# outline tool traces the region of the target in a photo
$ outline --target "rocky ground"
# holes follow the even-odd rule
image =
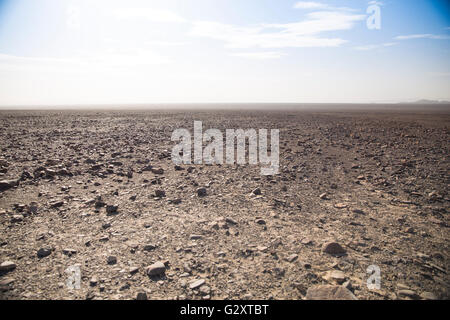
[[[180,111],[1,111],[0,118],[0,299],[304,299],[308,298],[385,299],[449,299],[449,184],[450,114],[338,112]],[[261,176],[259,165],[182,165],[176,168],[171,159],[171,132],[178,127],[192,129],[194,120],[201,120],[205,129],[280,128],[280,173],[274,176]],[[369,265],[380,267],[381,289],[368,289],[366,282],[370,274],[366,272]],[[75,266],[81,271],[80,289],[67,288],[68,269]]]

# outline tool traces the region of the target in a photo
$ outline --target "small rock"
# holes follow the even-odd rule
[[[258,219],[255,220],[255,221],[257,224],[264,225],[266,224],[265,220],[264,220],[260,218]]]
[[[169,203],[171,203],[176,205],[181,203],[182,202],[181,198],[177,198],[169,200]]]
[[[118,207],[118,205],[108,205],[107,204],[106,209],[107,214],[113,214],[117,213]]]
[[[15,279],[8,277],[4,277],[6,278],[1,278],[0,283],[0,292],[5,291],[7,291],[11,288],[8,286],[15,282]]]
[[[53,202],[51,205],[51,208],[58,208],[64,205],[64,201],[55,201],[57,202]]]
[[[197,195],[200,197],[202,197],[207,195],[207,191],[206,188],[198,188],[197,191]]]
[[[352,290],[353,288],[353,287],[350,280],[346,281],[341,285],[344,287],[349,290]]]
[[[333,271],[329,271],[322,277],[327,281],[332,282],[336,282],[339,284],[341,284],[345,282],[346,278],[345,274],[342,271],[338,270],[331,270]]]
[[[18,185],[19,180],[3,180],[1,181],[0,182],[0,191],[3,191],[11,188]]]
[[[98,278],[94,276],[94,277],[91,278],[89,282],[90,286],[94,287],[95,286],[97,285],[99,280],[98,279]]]
[[[163,262],[159,261],[147,267],[146,273],[150,276],[160,276],[165,274],[166,267]]]
[[[131,287],[130,284],[127,283],[125,284],[121,287],[120,288],[119,290],[122,291],[127,290]]]
[[[251,192],[255,195],[261,195],[262,193],[260,188],[257,188],[255,189]]]
[[[204,279],[200,279],[195,281],[191,283],[190,282],[189,288],[191,289],[195,289],[200,287],[204,284],[205,284],[206,281]]]
[[[130,267],[129,269],[129,273],[132,274],[134,274],[138,272],[139,271],[139,267]]]
[[[316,285],[308,288],[306,295],[306,300],[357,300],[353,293],[344,287],[343,286],[329,285]]]
[[[347,252],[346,251],[339,243],[335,242],[331,242],[324,244],[322,251],[329,254],[334,255],[343,255]]]
[[[17,215],[13,215],[11,219],[11,222],[15,223],[20,222],[24,220],[24,216],[20,214],[15,214]]]
[[[113,265],[117,263],[117,257],[113,256],[108,256],[107,258],[107,262],[109,265]]]
[[[278,278],[281,278],[285,276],[285,274],[286,270],[284,268],[276,267],[272,269],[273,274]]]
[[[15,269],[16,268],[16,264],[11,261],[4,261],[4,262],[0,264],[0,272],[9,272]]]
[[[63,253],[66,255],[70,256],[77,253],[77,250],[69,248],[65,248],[67,249],[63,249]]]
[[[413,299],[417,299],[421,298],[413,291],[408,289],[398,290],[398,296],[407,297]]]
[[[430,292],[422,292],[420,295],[421,298],[425,300],[438,300],[438,297],[434,294]]]
[[[148,244],[144,246],[143,249],[145,251],[151,251],[156,249],[157,247],[157,245],[152,244]]]
[[[137,295],[136,300],[148,300],[147,294],[144,292],[139,292]]]
[[[233,225],[237,225],[239,223],[233,219],[229,217],[228,216],[225,220],[225,222]]]
[[[38,210],[37,204],[34,202],[32,202],[27,208],[27,212],[30,214],[37,214]]]
[[[151,169],[152,173],[157,174],[159,175],[164,173],[164,170],[161,168],[153,168]]]
[[[37,251],[37,255],[39,258],[43,258],[48,256],[52,253],[52,249],[50,248],[41,248]]]
[[[155,190],[155,196],[161,198],[166,196],[166,194],[164,190]]]
[[[211,288],[210,287],[205,285],[206,286],[201,286],[199,290],[200,294],[204,296],[210,295],[211,291]]]
[[[291,262],[295,262],[293,261],[297,260],[298,256],[297,254],[293,254],[289,255],[287,258],[286,256],[286,261]]]

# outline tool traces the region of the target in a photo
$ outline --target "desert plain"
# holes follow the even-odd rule
[[[450,284],[449,235],[450,109],[446,106],[437,111],[392,109],[374,110],[298,110],[294,108],[283,110],[207,110],[56,110],[0,111],[0,299],[231,299],[397,299],[448,299]],[[261,176],[259,165],[201,164],[173,165],[171,133],[178,128],[192,129],[194,121],[202,121],[204,128],[231,129],[280,129],[280,167],[277,175]],[[69,286],[73,268],[79,271],[79,286]],[[374,279],[368,269],[378,271],[379,287],[367,286]]]

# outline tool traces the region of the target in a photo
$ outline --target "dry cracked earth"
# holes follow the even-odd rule
[[[0,111],[0,299],[342,299],[449,299],[449,181],[450,115],[400,112],[202,111]],[[252,128],[280,129],[280,172],[273,176],[261,176],[259,165],[183,165],[176,167],[171,160],[171,132],[179,127],[192,130],[194,120],[203,120],[203,128],[231,129]],[[368,266],[379,267],[380,288],[367,287]],[[80,271],[80,286],[71,287],[75,282],[70,267]]]

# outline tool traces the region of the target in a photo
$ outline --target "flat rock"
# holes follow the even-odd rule
[[[15,263],[11,261],[5,261],[0,264],[0,272],[8,272],[13,270],[17,267]]]
[[[328,193],[323,193],[319,195],[319,198],[323,200],[327,200],[328,199],[327,194]]]
[[[308,288],[306,295],[306,300],[357,300],[353,293],[346,288],[342,286],[332,285],[316,285]]]
[[[420,295],[421,298],[425,300],[438,300],[438,297],[434,294],[430,292],[422,292]]]
[[[415,292],[411,290],[407,289],[402,289],[404,290],[400,290],[397,292],[398,296],[403,297],[407,297],[413,299],[418,299],[420,298],[418,294]]]
[[[200,279],[195,281],[191,283],[190,282],[189,288],[191,289],[195,289],[200,287],[204,284],[205,284],[206,281],[204,279]]]
[[[292,254],[286,257],[286,261],[291,262],[295,262],[293,261],[297,260],[298,256],[297,254]]]
[[[132,274],[134,274],[138,272],[139,271],[139,267],[130,267],[129,269],[129,273]]]
[[[345,274],[342,271],[338,270],[333,270],[326,272],[324,276],[322,277],[327,281],[332,282],[336,282],[339,284],[341,284],[345,282],[346,278]]]
[[[234,218],[228,217],[226,219],[225,217],[225,222],[229,224],[236,225],[239,223],[233,219]]]

